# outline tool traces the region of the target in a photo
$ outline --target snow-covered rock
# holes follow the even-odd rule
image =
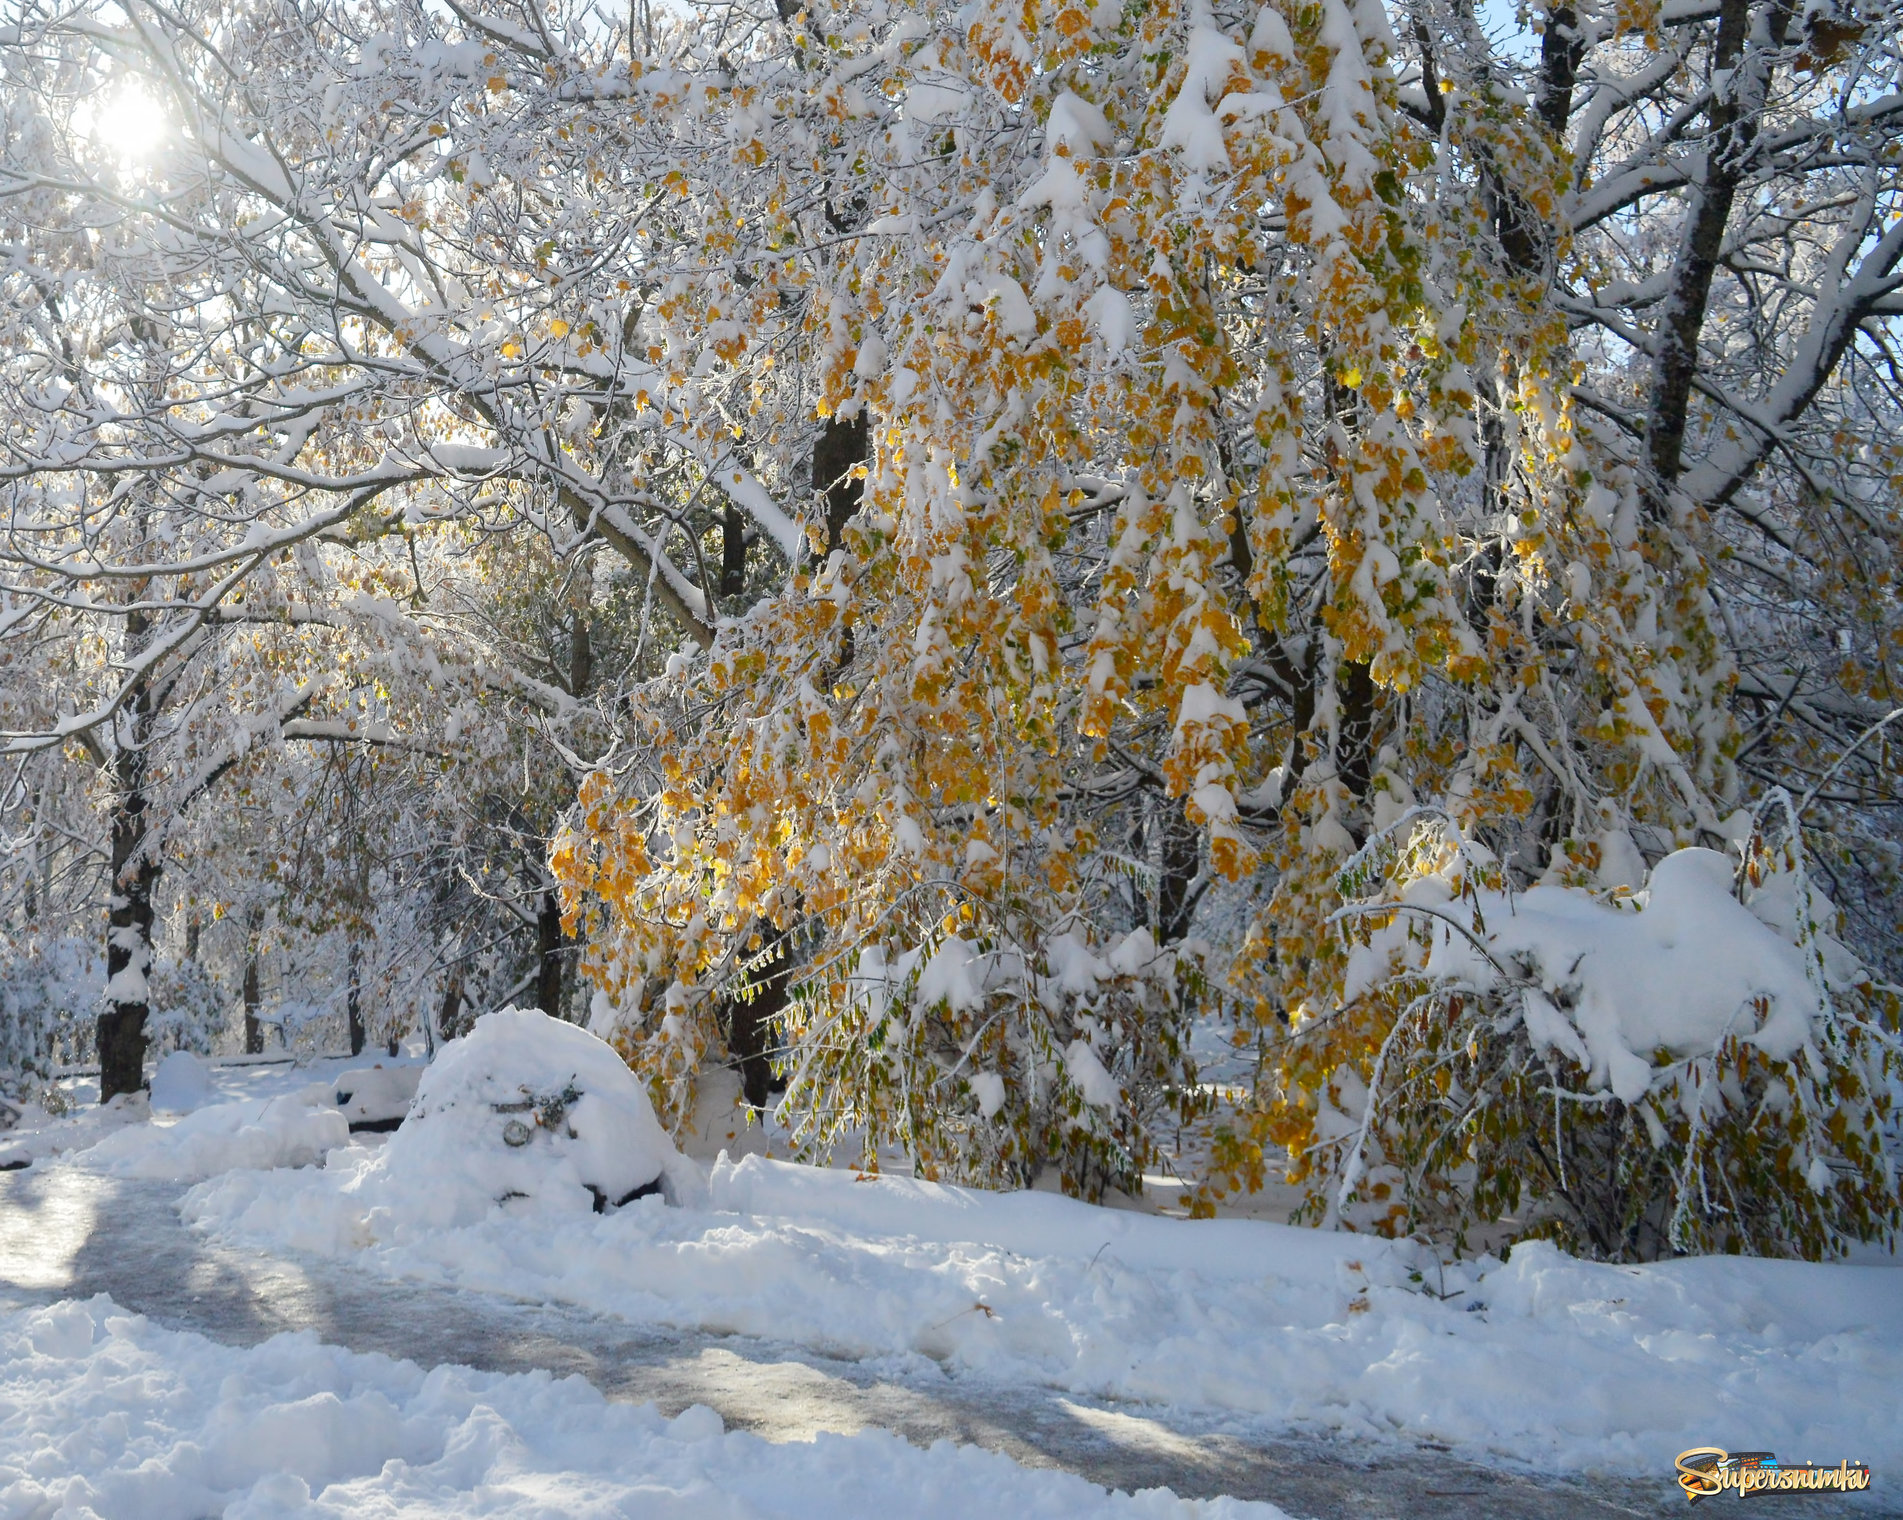
[[[117,1176],[156,1181],[194,1182],[231,1170],[259,1170],[320,1165],[329,1149],[348,1144],[348,1128],[341,1114],[322,1106],[320,1089],[306,1094],[215,1105],[196,1110],[172,1125],[136,1124],[115,1131],[77,1156],[80,1163]]]
[[[349,1070],[339,1074],[329,1088],[334,1102],[352,1132],[395,1130],[407,1115],[423,1074],[423,1067],[413,1065],[379,1066]]]
[[[179,1049],[166,1056],[155,1070],[150,1089],[151,1106],[155,1111],[188,1112],[208,1105],[213,1097],[212,1081],[205,1063],[190,1051]]]

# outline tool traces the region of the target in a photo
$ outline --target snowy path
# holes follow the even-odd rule
[[[164,1326],[196,1330],[228,1345],[251,1345],[283,1330],[314,1330],[325,1342],[407,1358],[427,1367],[448,1362],[499,1372],[581,1373],[611,1398],[654,1402],[671,1415],[697,1402],[714,1407],[732,1427],[780,1441],[882,1425],[921,1445],[943,1438],[990,1448],[1031,1467],[1057,1467],[1124,1491],[1165,1485],[1185,1497],[1228,1495],[1269,1500],[1296,1516],[1484,1517],[1604,1517],[1680,1513],[1682,1505],[1663,1473],[1654,1482],[1537,1482],[1424,1450],[1400,1458],[1388,1450],[1368,1458],[1347,1443],[1267,1437],[1242,1425],[1198,1425],[1180,1415],[969,1378],[910,1378],[753,1339],[641,1327],[576,1311],[363,1274],[334,1262],[224,1247],[184,1228],[176,1211],[179,1186],[114,1179],[60,1165],[0,1176],[0,1307],[11,1308],[103,1293]]]

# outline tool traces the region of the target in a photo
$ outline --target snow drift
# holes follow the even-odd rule
[[[87,1150],[106,1136],[129,1126],[147,1126],[152,1116],[147,1093],[120,1094],[105,1105],[87,1104],[73,1111],[53,1116],[37,1105],[25,1105],[16,1127],[6,1133],[0,1147],[0,1171],[21,1169],[49,1157]]]
[[[423,1074],[423,1069],[413,1065],[387,1066],[379,1064],[371,1067],[352,1069],[339,1074],[329,1087],[335,1104],[344,1117],[351,1131],[386,1131],[398,1128],[407,1115]]]
[[[210,1105],[214,1092],[210,1073],[203,1061],[190,1051],[181,1049],[172,1052],[159,1062],[150,1085],[150,1102],[153,1110],[183,1113]]]
[[[227,1171],[313,1166],[321,1163],[329,1150],[349,1143],[348,1127],[342,1115],[322,1105],[323,1088],[296,1095],[202,1107],[171,1125],[136,1124],[116,1130],[77,1156],[80,1163],[117,1176],[152,1181],[193,1182]]]

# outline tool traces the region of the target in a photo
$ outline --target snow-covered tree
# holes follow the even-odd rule
[[[1750,4],[1537,12],[1531,50],[1496,47],[1466,8],[1195,4],[707,7],[666,57],[666,82],[641,101],[690,139],[668,181],[702,267],[676,272],[660,309],[678,385],[747,395],[721,415],[792,483],[818,416],[808,543],[791,579],[652,695],[649,760],[591,786],[562,870],[609,910],[602,974],[624,1003],[635,1058],[682,1079],[716,1038],[717,996],[798,954],[798,995],[782,1023],[795,1106],[821,1142],[853,1128],[971,1177],[1019,1177],[1056,1158],[1073,1186],[1136,1178],[1152,1155],[1158,1113],[1195,1102],[1181,1035],[1190,1008],[1226,1006],[1261,1057],[1256,1097],[1220,1134],[1207,1196],[1257,1180],[1272,1140],[1331,1198],[1352,1151],[1317,1118],[1381,1080],[1394,1003],[1345,1000],[1340,870],[1373,833],[1430,804],[1499,861],[1504,885],[1630,886],[1679,845],[1754,846],[1746,791],[1843,763],[1818,791],[1872,833],[1889,794],[1867,727],[1886,712],[1896,496],[1887,321],[1899,298],[1893,17]],[[1857,1191],[1803,1247],[1894,1225],[1883,1157],[1857,1156]],[[1197,899],[1227,878],[1228,943],[1199,944]],[[1825,1090],[1848,1094],[1870,1074],[1829,1047]],[[1858,1021],[1894,1060],[1880,998]]]
[[[660,544],[693,506],[671,465],[651,484],[618,445],[630,430],[650,434],[666,459],[724,457],[714,429],[663,426],[632,385],[651,363],[625,354],[626,281],[599,277],[598,234],[635,237],[632,219],[590,217],[574,194],[611,161],[562,120],[587,112],[548,84],[535,35],[509,33],[506,61],[478,29],[406,6],[344,15],[241,3],[187,8],[26,6],[8,53],[8,137],[0,189],[12,218],[8,316],[9,635],[23,662],[73,661],[50,713],[15,705],[11,749],[82,749],[111,799],[113,931],[103,1054],[109,1091],[136,1078],[156,871],[154,787],[162,771],[175,809],[263,739],[412,744],[373,711],[385,698],[346,680],[353,638],[383,649],[423,634],[401,663],[439,696],[500,684],[548,717],[572,714],[572,695],[485,656],[479,637],[454,671],[428,646],[450,621],[406,610],[391,575],[423,594],[417,540],[451,526],[473,539],[517,529],[543,534],[563,564],[603,543],[636,571],[644,599],[706,639],[712,586],[681,573]],[[151,137],[132,157],[99,123],[130,99],[149,102]],[[555,145],[547,183],[494,194],[489,162],[533,166]],[[618,188],[626,211],[652,182],[630,161]],[[532,82],[519,107],[509,99],[511,68]],[[200,773],[161,757],[176,739]]]
[[[1663,1161],[1638,1181],[1608,1254],[1723,1242],[1814,1251],[1895,1225],[1883,1088],[1896,1068],[1890,730],[1898,480],[1898,25],[1890,7],[1767,0],[1530,6],[1505,36],[1442,0],[703,3],[607,16],[579,3],[293,5],[269,0],[32,4],[8,62],[9,410],[29,423],[6,462],[15,752],[77,747],[112,784],[116,931],[137,958],[151,768],[177,796],[279,737],[384,744],[432,798],[415,848],[528,935],[538,1001],[577,1010],[564,969],[585,944],[596,1020],[681,1118],[709,1053],[776,1065],[809,1141],[900,1142],[925,1171],[1009,1182],[1054,1164],[1075,1190],[1140,1186],[1167,1130],[1209,1146],[1199,1205],[1259,1181],[1278,1146],[1330,1218],[1407,1229],[1520,1208],[1497,1174],[1516,1166],[1538,1222],[1563,1215],[1567,1184],[1504,1147],[1404,1153],[1432,1114],[1484,1133],[1509,1070],[1555,1101],[1552,1139],[1599,1155],[1639,1136]],[[1800,961],[1839,934],[1847,963],[1802,974],[1821,999],[1809,1038],[1780,1042],[1774,989],[1683,1064],[1677,1109],[1556,1027],[1593,1002],[1537,955],[1489,980],[1404,925],[1422,893],[1497,958],[1491,909],[1537,885],[1583,903],[1672,888],[1692,849],[1730,853],[1733,891]],[[1697,1157],[1764,1142],[1767,1186],[1811,1189],[1817,1207],[1737,1233]],[[155,103],[165,141],[136,163],[89,145],[75,103],[130,90]],[[1815,1085],[1780,1108],[1760,1070],[1720,1112],[1687,1098],[1744,1040]],[[1252,1092],[1216,1107],[1188,1055],[1193,1026],[1213,1017],[1255,1063]],[[346,848],[363,902],[417,895]],[[1833,1102],[1861,1138],[1797,1134]],[[1777,928],[1764,883],[1806,882]],[[1484,1067],[1443,1086],[1455,1045]],[[1475,1055],[1476,1007],[1505,1040]]]

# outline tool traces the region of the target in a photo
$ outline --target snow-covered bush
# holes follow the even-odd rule
[[[1187,1117],[1200,1102],[1187,1050],[1201,972],[1195,945],[1159,949],[1148,930],[1137,929],[1094,949],[1079,928],[1047,939],[1035,955],[1020,946],[946,935],[933,944],[890,955],[877,944],[860,951],[850,977],[849,1015],[862,1037],[848,1040],[826,1039],[824,1008],[815,1000],[796,1000],[787,1024],[797,1052],[787,1111],[801,1116],[799,1133],[821,1151],[838,1137],[839,1127],[825,1125],[820,1094],[835,1083],[866,1094],[891,1115],[890,1135],[914,1157],[923,1176],[987,1186],[1027,1186],[1048,1163],[1068,1193],[1098,1200],[1107,1185],[1137,1193],[1166,1116]]]
[[[89,1047],[92,1021],[104,982],[104,965],[96,944],[69,937],[47,940],[9,936],[0,946],[0,1096],[40,1101],[56,1065],[81,1057]]]
[[[359,1192],[377,1196],[414,1227],[451,1228],[475,1223],[501,1202],[533,1210],[586,1211],[624,1202],[658,1188],[666,1175],[685,1176],[677,1153],[656,1118],[644,1087],[612,1049],[590,1033],[532,1010],[505,1009],[479,1018],[468,1035],[446,1044],[416,1090],[409,1117],[380,1154],[375,1182],[367,1178]]]
[[[1399,1233],[1423,1230],[1458,1240],[1476,1223],[1510,1221],[1520,1237],[1552,1237],[1579,1254],[1627,1261],[1702,1250],[1823,1258],[1854,1240],[1892,1239],[1903,1220],[1895,1161],[1884,1149],[1892,1079],[1900,1070],[1896,997],[1825,931],[1835,912],[1808,881],[1794,828],[1772,841],[1756,833],[1737,859],[1710,849],[1684,848],[1658,862],[1641,891],[1602,894],[1555,883],[1509,893],[1495,860],[1442,816],[1414,816],[1370,843],[1344,871],[1342,925],[1355,936],[1338,1008],[1299,1011],[1288,1038],[1289,1085],[1275,1125],[1309,1191],[1308,1214]]]
[[[231,1024],[231,1007],[219,983],[201,961],[161,962],[148,977],[150,1004],[146,1030],[152,1052],[187,1051],[203,1056],[216,1053]]]

